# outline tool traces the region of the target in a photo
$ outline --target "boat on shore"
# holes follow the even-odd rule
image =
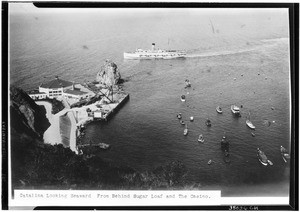
[[[262,151],[258,148],[257,149],[257,153],[258,159],[262,165],[267,166],[268,164],[268,159],[264,152]]]
[[[235,105],[231,105],[231,110],[234,115],[236,115],[240,116],[240,108],[239,107]]]
[[[288,159],[290,159],[290,156],[287,150],[282,146],[280,146],[280,149],[282,157],[285,163],[287,163]]]
[[[216,109],[216,111],[220,114],[222,114],[222,109],[219,105]]]
[[[152,43],[152,48],[148,50],[139,49],[135,49],[137,50],[133,52],[124,52],[124,59],[166,59],[181,58],[185,58],[187,53],[186,52],[185,50],[164,50],[155,48],[155,43]]]

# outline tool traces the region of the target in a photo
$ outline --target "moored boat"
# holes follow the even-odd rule
[[[246,122],[247,126],[251,129],[255,129],[255,127],[251,121],[247,119]]]
[[[185,125],[185,122],[182,120],[180,120],[180,123],[183,125]]]
[[[124,58],[127,59],[165,59],[182,58],[186,57],[186,51],[182,50],[168,50],[156,49],[155,47],[155,43],[152,43],[152,47],[151,50],[136,49],[136,51],[134,52],[124,52]]]
[[[251,121],[250,120],[250,111],[249,113],[249,119],[246,120],[246,125],[251,129],[255,129],[255,127]]]
[[[286,163],[289,158],[290,160],[290,156],[287,150],[282,146],[280,146],[280,149],[282,157],[285,163]]]
[[[239,107],[235,105],[231,105],[231,109],[232,113],[236,115],[240,115],[240,108]]]
[[[184,129],[184,133],[182,133],[186,136],[188,133],[188,129],[186,124],[185,126],[187,127]]]
[[[181,101],[184,102],[185,102],[186,98],[185,95],[181,95]]]
[[[181,119],[182,118],[182,114],[180,112],[177,116],[178,119]]]
[[[222,109],[219,105],[216,109],[216,111],[220,114],[222,114]]]
[[[211,121],[207,118],[206,122],[204,123],[209,127],[211,127]]]
[[[267,166],[268,164],[268,159],[264,152],[262,151],[258,148],[257,149],[257,153],[258,159],[262,165]]]
[[[203,143],[204,142],[204,138],[202,134],[200,134],[198,139],[198,143],[199,142]]]

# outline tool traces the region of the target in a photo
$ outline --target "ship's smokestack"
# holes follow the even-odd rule
[[[156,50],[155,49],[155,43],[152,43],[152,51]]]

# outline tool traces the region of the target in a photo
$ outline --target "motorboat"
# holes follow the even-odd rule
[[[204,141],[203,135],[201,134],[200,134],[198,139],[198,143],[199,142],[203,143]]]
[[[192,115],[190,118],[191,123],[193,120],[194,122],[194,117]]]
[[[222,110],[220,106],[219,105],[216,109],[216,111],[220,114],[222,114]]]
[[[213,160],[209,160],[208,163],[208,165],[211,165],[212,161]]]
[[[251,129],[255,129],[255,127],[251,121],[247,119],[246,122],[247,126]]]
[[[207,122],[205,122],[208,127],[211,127],[211,122],[208,118],[206,121]]]
[[[255,129],[255,127],[251,121],[250,120],[250,111],[249,113],[249,119],[246,120],[246,125],[251,129]]]
[[[255,137],[255,133],[251,132],[252,137]]]
[[[264,152],[262,151],[258,148],[257,149],[257,153],[258,159],[262,165],[267,166],[268,164],[268,159]]]
[[[186,99],[185,95],[181,95],[181,101],[184,102],[186,101]]]
[[[98,146],[100,149],[106,149],[110,148],[110,145],[105,143],[99,143]]]
[[[186,124],[185,126],[187,127],[184,129],[184,133],[182,133],[186,136],[188,133],[188,129]]]
[[[280,149],[282,157],[285,163],[289,160],[287,159],[290,159],[290,156],[287,150],[282,146],[281,145]]]
[[[232,113],[236,115],[240,115],[240,108],[239,107],[235,105],[231,105],[231,109]]]

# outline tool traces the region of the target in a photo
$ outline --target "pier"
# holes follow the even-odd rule
[[[104,96],[98,101],[92,104],[87,105],[80,107],[71,108],[66,100],[62,99],[65,109],[64,109],[56,114],[55,115],[51,114],[51,104],[47,102],[38,102],[39,105],[45,105],[47,112],[47,116],[51,124],[51,125],[44,135],[44,139],[46,143],[54,144],[58,144],[62,143],[60,132],[60,128],[59,117],[67,114],[70,120],[71,124],[70,137],[69,146],[64,146],[69,148],[73,151],[78,154],[78,145],[83,146],[77,142],[78,138],[80,135],[80,128],[81,128],[91,122],[96,121],[107,121],[126,103],[129,99],[129,94],[122,92],[117,92],[117,93],[105,96]],[[112,99],[114,100],[108,103],[107,99]]]

